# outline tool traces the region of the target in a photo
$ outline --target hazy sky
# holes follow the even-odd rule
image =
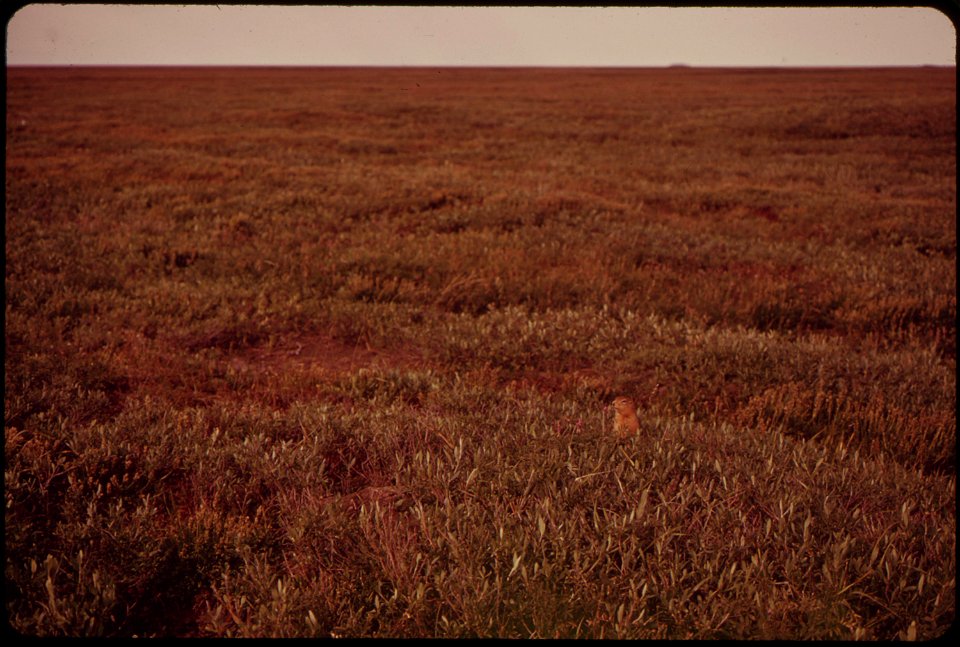
[[[674,64],[713,66],[955,65],[956,61],[956,31],[947,16],[931,8],[738,8],[406,7],[150,5],[72,5],[32,4],[16,12],[7,24],[7,64],[236,65],[405,65],[658,66]]]

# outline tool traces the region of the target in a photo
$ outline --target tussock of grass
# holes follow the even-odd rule
[[[955,620],[956,226],[955,74],[945,70],[796,71],[644,70],[268,70],[12,70],[8,69],[4,401],[6,611],[15,630],[37,636],[300,636],[927,639],[941,635]],[[608,404],[620,392],[639,401],[640,436],[615,439]]]

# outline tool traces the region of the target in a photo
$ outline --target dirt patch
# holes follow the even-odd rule
[[[361,368],[374,368],[387,369],[424,367],[426,362],[421,351],[414,347],[380,348],[353,345],[323,334],[315,334],[284,338],[268,347],[263,345],[246,348],[228,360],[232,368],[262,373],[275,373],[283,371],[306,372],[332,377],[340,374],[353,372]]]
[[[407,346],[380,348],[353,345],[325,334],[291,335],[255,344],[227,348],[215,346],[212,354],[193,351],[179,339],[150,338],[130,332],[110,359],[113,370],[128,379],[129,387],[126,397],[147,395],[165,400],[180,406],[203,406],[215,401],[256,401],[281,408],[298,399],[318,397],[323,385],[332,383],[360,369],[423,369],[429,366],[421,349]]]

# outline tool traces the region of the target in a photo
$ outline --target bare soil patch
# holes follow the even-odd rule
[[[389,370],[427,368],[428,364],[420,349],[408,346],[387,348],[352,344],[322,333],[263,339],[251,345],[222,347],[212,356],[203,356],[170,339],[149,339],[133,334],[126,335],[122,348],[111,356],[112,371],[130,385],[124,394],[127,398],[142,395],[165,399],[178,406],[198,406],[217,401],[258,401],[282,408],[296,400],[315,397],[328,385],[360,369]]]
[[[382,348],[355,345],[336,339],[329,335],[319,333],[284,338],[279,342],[268,347],[263,345],[248,347],[230,358],[229,363],[235,368],[262,373],[305,372],[328,379],[363,368],[372,369],[424,368],[426,362],[420,350],[412,347]]]

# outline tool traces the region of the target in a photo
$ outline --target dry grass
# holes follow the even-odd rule
[[[508,636],[925,639],[941,635],[955,618],[956,146],[955,69],[832,70],[10,69],[7,78],[5,341],[5,606],[13,629],[28,635],[187,636]],[[620,392],[638,399],[641,434],[621,441],[611,434],[610,402]]]

